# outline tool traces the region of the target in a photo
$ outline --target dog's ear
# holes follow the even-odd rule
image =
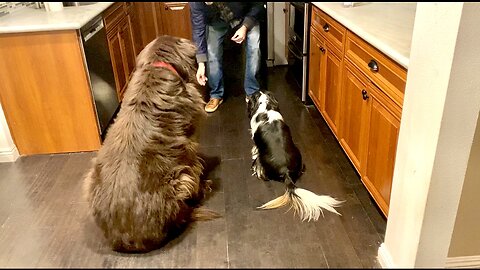
[[[268,102],[272,109],[277,110],[279,109],[279,104],[273,93],[270,91],[266,91],[265,94],[268,98]]]
[[[248,116],[249,120],[252,117],[255,112],[257,103],[257,96],[259,95],[253,94],[249,96],[246,96],[246,100]]]

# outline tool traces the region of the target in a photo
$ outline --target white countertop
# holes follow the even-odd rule
[[[41,31],[64,30],[79,29],[100,13],[116,2],[99,2],[94,4],[75,7],[64,7],[62,11],[48,12],[44,8],[40,9],[36,9],[33,7],[26,7],[7,15],[0,17],[0,34],[5,33],[32,32]]]
[[[370,2],[355,2],[355,7],[344,7],[342,2],[327,3],[323,2],[311,2],[317,7],[376,48],[391,58],[399,64],[408,69],[411,41],[416,9],[416,3],[392,3]]]

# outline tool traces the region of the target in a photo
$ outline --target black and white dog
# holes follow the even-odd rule
[[[302,221],[307,220],[318,220],[324,209],[340,215],[334,207],[338,207],[343,202],[326,195],[319,196],[305,189],[297,188],[295,184],[304,171],[301,153],[293,141],[289,127],[284,121],[282,115],[280,114],[278,102],[270,91],[257,91],[256,93],[246,98],[248,115],[250,120],[251,133],[254,145],[251,151],[253,160],[252,167],[253,175],[260,179],[265,181],[272,180],[285,183],[287,189],[284,195],[270,201],[259,207],[261,209],[272,209],[284,206],[290,203],[290,208],[294,208],[294,214],[298,213]]]

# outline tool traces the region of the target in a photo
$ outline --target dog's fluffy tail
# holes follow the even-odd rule
[[[196,207],[198,208],[194,208],[192,213],[191,216],[191,217],[193,221],[207,221],[215,219],[221,217],[221,215],[214,211],[204,207]]]
[[[284,194],[258,207],[260,209],[274,209],[290,204],[290,209],[294,208],[294,214],[298,214],[303,221],[309,221],[313,220],[317,221],[321,214],[323,217],[323,209],[324,209],[336,214],[341,215],[334,207],[338,207],[345,201],[340,201],[326,195],[318,195],[305,189],[297,188],[287,175],[287,189]]]

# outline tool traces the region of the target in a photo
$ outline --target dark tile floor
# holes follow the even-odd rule
[[[383,240],[386,222],[367,192],[351,164],[321,117],[314,107],[302,104],[297,94],[297,86],[290,80],[285,67],[275,67],[268,70],[267,87],[278,97],[284,118],[293,132],[293,136],[303,154],[307,170],[298,183],[303,187],[319,194],[328,194],[347,201],[339,210],[342,217],[326,212],[324,217],[315,222],[302,222],[284,209],[261,211],[254,208],[283,193],[284,188],[280,183],[262,182],[250,175],[250,141],[243,89],[240,80],[242,72],[231,72],[226,77],[227,97],[216,113],[210,114],[201,133],[201,153],[207,161],[209,178],[215,181],[214,191],[205,203],[209,207],[221,213],[223,217],[213,221],[192,224],[186,231],[162,248],[146,254],[124,254],[113,252],[105,245],[97,228],[86,217],[86,202],[81,197],[82,179],[96,153],[79,153],[22,157],[14,163],[0,163],[0,267],[48,267],[67,268],[71,267],[122,268],[341,268],[379,268],[376,251]]]

